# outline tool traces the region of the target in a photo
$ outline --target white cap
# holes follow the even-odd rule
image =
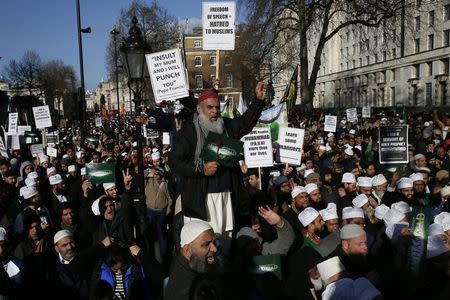
[[[443,228],[444,231],[446,231],[450,230],[450,213],[446,212],[441,212],[441,213],[435,216],[434,221],[435,223],[440,224]]]
[[[108,183],[103,183],[103,187],[105,192],[110,189],[117,186],[116,185],[114,182],[110,182]]]
[[[358,186],[363,187],[372,187],[372,178],[368,177],[358,177],[357,182]]]
[[[80,174],[81,176],[86,175],[86,168],[84,167],[80,169]]]
[[[280,171],[276,170],[272,171],[271,171],[269,175],[271,176],[278,177],[281,175]]]
[[[298,216],[298,218],[304,227],[306,227],[311,223],[319,216],[319,212],[313,208],[312,207],[308,207],[302,211]]]
[[[425,155],[424,155],[420,153],[418,154],[417,154],[412,158],[415,160],[421,159],[422,158],[426,158]]]
[[[411,209],[409,204],[404,201],[398,201],[400,202],[393,203],[391,206],[391,208],[395,209],[402,213],[403,214],[407,214],[411,212]]]
[[[342,179],[342,183],[356,183],[356,179],[353,173],[352,173],[346,172],[348,173],[344,173]]]
[[[398,189],[411,188],[413,187],[413,180],[408,177],[402,177],[397,183],[397,187]]]
[[[38,194],[39,194],[39,191],[35,188],[37,187],[31,186],[25,186],[20,189],[20,195],[25,199],[29,199]]]
[[[152,160],[159,160],[161,157],[161,155],[155,147],[152,151],[152,152],[151,156]]]
[[[364,213],[362,209],[357,207],[344,207],[342,211],[342,218],[343,220],[347,219],[358,218],[364,218]]]
[[[369,201],[368,197],[364,194],[360,194],[352,200],[352,204],[356,207],[361,208]]]
[[[320,214],[323,220],[326,221],[336,219],[338,219],[337,209],[336,204],[332,203],[328,203],[327,207],[326,208],[319,211]]]
[[[429,236],[432,236],[445,234],[445,232],[442,225],[437,223],[432,223],[434,224],[430,224],[428,229],[429,233]]]
[[[26,178],[25,181],[24,180],[26,186],[36,186],[37,184],[35,180],[31,178]]]
[[[50,185],[55,185],[63,182],[62,177],[58,174],[51,176],[49,178]]]
[[[353,147],[359,150],[362,151],[362,149],[361,145],[356,145]]]
[[[328,284],[328,279],[337,274],[345,270],[344,266],[339,259],[338,256],[335,256],[318,264],[317,263],[317,268],[320,274],[321,279],[327,284]]]
[[[54,167],[49,167],[51,168],[47,168],[47,175],[48,177],[51,173],[56,172],[57,172],[56,168]]]
[[[353,156],[354,154],[353,150],[352,149],[347,147],[344,151],[344,153],[350,156]]]
[[[306,169],[304,173],[304,176],[305,178],[311,174],[315,172],[314,171],[313,169]]]
[[[76,156],[79,160],[80,159],[84,156],[84,152],[82,151],[78,151],[76,152]]]
[[[72,172],[76,172],[76,166],[74,165],[69,165],[68,167],[68,171],[69,173]]]
[[[334,136],[335,135],[331,132],[330,131],[327,135],[328,138],[330,138]]]
[[[295,186],[292,191],[291,193],[291,197],[294,198],[301,193],[307,193],[306,189],[304,188],[306,187],[299,186]]]
[[[424,123],[425,128],[426,127],[430,126],[430,121],[429,123],[428,121]]]
[[[372,179],[372,185],[373,187],[381,185],[387,183],[387,181],[386,177],[382,174],[377,174],[379,175],[375,175]]]
[[[303,163],[298,167],[296,169],[298,172],[306,169],[306,165]]]
[[[38,156],[40,161],[40,163],[44,163],[49,162],[49,157],[46,155],[42,153],[41,152]]]
[[[375,298],[376,296],[381,295],[380,291],[376,289],[373,285],[368,279],[364,277],[360,277],[359,279],[353,280],[349,278],[344,278],[337,281],[328,285],[325,290],[322,294],[322,300],[349,299],[353,299],[370,300]]]
[[[409,226],[409,223],[404,221],[400,221],[400,222],[393,223],[386,225],[385,233],[389,238],[391,240],[396,240],[400,234],[401,230],[402,229]]]
[[[208,230],[213,230],[210,224],[204,221],[200,220],[192,220],[184,225],[181,231],[180,238],[181,238],[180,242],[180,246],[182,247],[188,244],[189,244],[196,239],[199,235]]]
[[[442,198],[446,197],[450,195],[450,186],[444,186],[446,187],[442,187],[440,193]]]
[[[354,129],[350,129],[352,130],[349,130],[349,134],[353,134],[352,135],[356,134],[356,131]]]
[[[0,227],[0,241],[4,241],[7,240],[7,233],[5,229],[6,228]]]
[[[69,236],[73,236],[73,234],[68,230],[61,230],[57,232],[54,236],[54,244],[56,245],[58,241],[59,241],[65,237]]]
[[[424,181],[423,174],[419,172],[418,173],[414,173],[409,176],[410,179],[414,181],[412,182],[419,181]]]
[[[394,208],[390,208],[385,214],[383,218],[383,220],[386,226],[392,225],[401,221],[405,218],[405,214],[401,213],[401,212]]]
[[[99,204],[100,198],[96,199],[93,203],[92,202],[91,209],[94,214],[94,215],[98,216],[100,215]]]
[[[346,225],[345,225],[341,228],[340,235],[341,240],[346,240],[355,238],[361,236],[366,236],[366,232],[364,230],[360,225],[356,224],[348,224]]]
[[[445,245],[443,240],[438,236],[429,236],[427,243],[427,259],[429,259],[440,255],[449,251],[448,247]]]
[[[34,172],[30,172],[27,176],[27,180],[28,179],[34,180],[39,178],[39,176],[37,172],[33,171]]]
[[[305,191],[309,194],[311,194],[314,190],[318,190],[319,189],[317,185],[318,184],[312,183],[310,183],[305,186]]]
[[[64,154],[62,157],[63,159],[68,158],[69,158],[69,155],[68,154]]]
[[[384,204],[382,204],[375,208],[375,217],[379,219],[379,220],[383,220],[384,217],[389,210],[389,207]]]

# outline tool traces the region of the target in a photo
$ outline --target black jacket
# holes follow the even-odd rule
[[[171,300],[188,300],[191,286],[195,278],[201,274],[196,272],[190,268],[188,260],[180,254],[173,258],[167,286],[165,289],[165,295],[164,299]]]
[[[171,170],[180,178],[182,206],[184,216],[198,218],[203,220],[207,219],[206,199],[207,191],[207,178],[202,171],[199,172],[195,170],[195,152],[197,141],[197,135],[192,119],[189,122],[183,123],[182,129],[175,135],[173,145],[169,155],[169,159]],[[240,117],[232,119],[224,118],[225,131],[230,138],[239,139],[250,132],[256,124],[259,118],[264,105],[264,101],[254,100],[251,104],[246,112]],[[241,172],[238,166],[237,166],[231,169],[232,187],[232,191],[235,196],[239,187],[242,182],[237,175]]]

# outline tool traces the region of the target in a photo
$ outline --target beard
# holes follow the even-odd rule
[[[374,224],[377,222],[375,215],[375,210],[374,208],[370,206],[370,207],[365,210],[364,213],[365,215],[373,225]]]
[[[214,258],[214,263],[212,264],[208,263],[207,260],[208,256],[203,259],[194,254],[192,254],[189,260],[189,265],[191,269],[199,273],[205,274],[206,273],[214,273],[218,272],[223,264],[223,262],[220,256],[218,255],[212,255]]]
[[[310,280],[313,286],[315,291],[321,291],[323,288],[323,284],[321,279],[320,277],[317,279],[310,278]]]
[[[213,132],[218,134],[222,134],[224,130],[224,122],[222,117],[218,116],[216,120],[211,120],[205,115],[201,112],[199,112],[199,123],[202,130],[207,135],[208,132]]]

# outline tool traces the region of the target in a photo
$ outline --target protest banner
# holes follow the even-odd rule
[[[235,14],[236,7],[235,2],[203,2],[202,9],[203,46],[203,50],[235,50]]]
[[[163,145],[170,145],[170,133],[168,132],[163,132],[162,141]]]
[[[370,118],[371,116],[371,107],[362,107],[362,118]]]
[[[348,123],[349,122],[356,122],[358,121],[357,112],[357,108],[348,108],[350,109],[346,109],[346,114]]]
[[[295,165],[301,165],[301,157],[303,145],[305,130],[296,128],[282,127],[279,132],[279,136],[278,140],[279,146],[280,162],[287,163]]]
[[[17,129],[18,123],[17,125],[18,119],[18,113],[9,113],[8,124],[8,134],[11,135],[17,134]]]
[[[381,164],[400,163],[408,163],[408,125],[394,125],[390,126],[379,126],[379,160]]]
[[[53,126],[52,125],[51,117],[48,105],[43,105],[45,106],[41,106],[33,107],[33,111],[35,122],[36,128],[39,129],[43,129],[49,127]]]
[[[52,147],[47,147],[46,152],[47,155],[51,157],[55,157],[56,159],[57,155],[57,149]]]
[[[18,127],[17,125],[17,132],[19,135],[23,135],[26,131],[30,131],[32,130],[31,126],[23,126],[19,125]]]
[[[97,127],[101,127],[102,125],[102,121],[101,117],[95,117],[95,126]]]
[[[146,128],[147,139],[148,138],[158,138],[159,136],[159,132],[155,130],[150,128]]]
[[[223,134],[218,134],[213,132],[209,132],[200,156],[205,161],[217,161],[221,165],[228,167],[234,167],[237,163],[239,159],[239,155],[242,151],[242,147],[243,143],[241,141],[230,138]]]
[[[101,184],[111,182],[115,182],[115,164],[113,163],[90,163],[86,164],[86,176],[89,181],[94,184]]]
[[[407,266],[409,275],[414,277],[418,277],[422,272],[425,265],[427,249],[427,243],[429,231],[429,226],[431,218],[432,213],[430,207],[413,206],[411,214],[411,218],[409,226],[411,229],[412,236],[412,240],[410,245],[408,249]]]
[[[5,145],[3,141],[3,139],[0,135],[0,155],[5,158],[8,158],[8,153]]]
[[[185,70],[181,55],[180,49],[176,48],[146,55],[146,59],[156,103],[160,103],[165,100],[168,101],[189,96],[188,87],[185,74]]]
[[[34,144],[30,145],[30,151],[32,155],[33,156],[37,156],[39,154],[44,153],[43,148],[43,144]]]
[[[324,131],[329,132],[336,132],[337,122],[337,116],[330,115],[326,115],[325,117],[324,124]]]
[[[270,128],[254,128],[250,133],[246,135],[241,139],[244,143],[244,153],[245,161],[248,167],[248,168],[273,166],[273,160],[272,145]]]

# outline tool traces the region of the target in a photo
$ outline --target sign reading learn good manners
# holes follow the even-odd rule
[[[324,124],[324,131],[329,132],[336,132],[337,120],[337,116],[330,115],[326,115],[325,117]]]
[[[173,100],[189,96],[188,87],[185,75],[185,71],[181,56],[180,49],[176,48],[146,55],[146,59],[156,103],[159,103],[165,100]]]
[[[33,107],[33,111],[36,127],[38,129],[43,129],[49,127],[53,126],[52,125],[51,117],[48,105],[43,105],[45,106],[41,106]]]
[[[248,168],[261,167],[273,166],[273,161],[272,144],[271,137],[270,128],[254,128],[250,133],[246,135],[241,139],[244,143],[244,153],[245,161],[248,167]]]
[[[235,2],[203,2],[202,24],[203,30],[203,50],[234,50],[235,46]]]
[[[408,125],[394,125],[392,126],[381,126],[379,129],[379,159],[381,164],[398,163],[408,163]]]
[[[280,157],[280,162],[287,163],[295,165],[301,165],[301,157],[303,145],[305,130],[303,129],[293,128],[283,127],[285,128],[280,128],[278,140]]]

